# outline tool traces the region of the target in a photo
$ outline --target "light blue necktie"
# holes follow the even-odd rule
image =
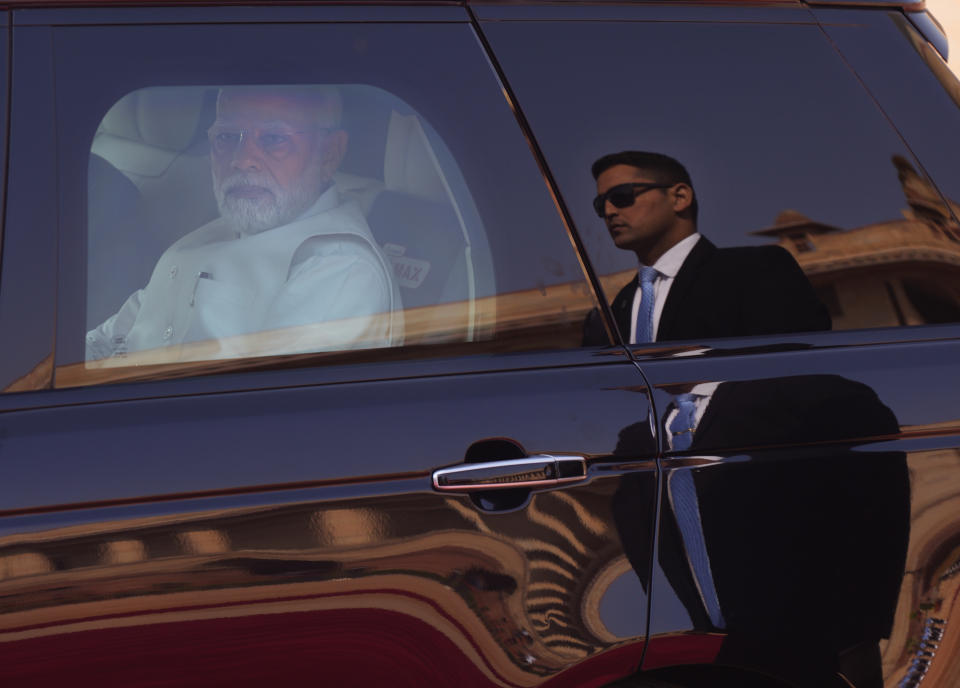
[[[674,400],[677,409],[677,413],[670,424],[669,430],[671,434],[670,444],[673,451],[685,451],[690,448],[695,430],[695,421],[696,407],[695,402],[697,395],[687,393],[676,396]]]
[[[714,626],[722,629],[725,624],[718,600],[704,538],[698,500],[691,469],[677,469],[670,473],[668,480],[670,498],[691,567],[707,613]],[[686,451],[691,447],[695,428],[696,394],[680,394],[673,399],[678,412],[669,424],[670,444],[673,451]]]
[[[641,299],[637,315],[634,343],[647,343],[653,341],[653,325],[654,297],[653,284],[659,273],[654,267],[641,266],[639,270],[639,287],[641,291]]]

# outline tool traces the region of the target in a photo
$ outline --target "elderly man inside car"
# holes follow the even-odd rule
[[[333,178],[347,149],[347,133],[340,128],[341,102],[337,89],[321,86],[257,86],[223,88],[218,96],[216,120],[209,130],[212,177],[220,217],[179,239],[160,258],[147,285],[130,296],[117,313],[87,334],[87,361],[149,350],[181,349],[182,343],[207,342],[202,354],[178,353],[171,358],[208,358],[397,345],[402,338],[399,295],[388,264],[356,205],[342,201]]]

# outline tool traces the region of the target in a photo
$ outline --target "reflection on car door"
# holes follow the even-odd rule
[[[177,679],[188,666],[192,684],[294,679],[319,663],[326,677],[375,686],[400,673],[406,685],[442,685],[455,675],[468,685],[534,685],[613,646],[626,646],[615,658],[617,670],[627,674],[638,661],[646,621],[644,584],[626,556],[649,545],[650,526],[617,518],[625,507],[638,519],[652,518],[653,470],[647,395],[638,372],[621,356],[616,362],[548,369],[299,387],[281,384],[276,389],[96,403],[73,391],[60,408],[18,410],[9,396],[3,420],[6,495],[0,547],[5,680],[51,679],[68,672],[133,684]],[[545,454],[587,457],[589,473],[560,489],[516,493],[517,488],[462,495],[432,491],[430,469],[461,463],[473,444],[470,457],[492,460]],[[634,474],[633,493],[624,494],[623,472]]]

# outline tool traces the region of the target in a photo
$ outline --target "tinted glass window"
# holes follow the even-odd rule
[[[953,69],[900,12],[854,12],[839,10],[820,10],[818,14],[831,38],[879,102],[945,196],[940,202],[951,204],[956,221],[960,190],[960,167],[957,163],[960,149],[960,82],[956,77],[955,56]]]
[[[57,385],[261,365],[278,356],[325,354],[352,360],[390,355],[403,357],[580,346],[582,319],[594,304],[575,253],[509,107],[467,25],[303,24],[291,25],[76,27],[55,30],[59,121],[71,123],[59,131],[62,216]],[[251,42],[273,47],[277,58],[268,62],[231,49]],[[101,74],[94,84],[82,76]]]
[[[52,371],[52,358],[49,354],[51,332],[46,326],[34,327],[41,320],[50,321],[31,298],[35,294],[45,292],[51,285],[37,283],[36,263],[31,264],[29,257],[37,257],[29,234],[7,231],[17,208],[8,207],[7,199],[6,164],[0,170],[0,194],[3,198],[3,207],[8,214],[0,225],[2,268],[2,283],[0,287],[0,346],[4,352],[0,365],[0,389],[8,388],[12,391],[49,383]],[[9,52],[8,13],[3,10],[0,14],[0,156],[7,157]],[[37,130],[24,132],[27,139],[32,134],[39,134],[44,122],[39,121]],[[25,141],[13,144],[15,149],[25,149],[29,144]],[[35,289],[29,292],[17,286],[25,284],[35,285]],[[17,260],[17,255],[28,256],[27,260]],[[36,153],[42,159],[43,150]],[[49,126],[42,130],[49,132]]]
[[[822,317],[791,323],[783,311],[792,308],[785,297],[751,293],[752,284],[777,285],[777,277],[761,272],[802,269],[821,305],[830,314],[834,330],[954,321],[958,303],[958,228],[931,181],[816,25],[660,22],[492,22],[484,25],[551,166],[610,299],[638,272],[635,252],[618,249],[590,202],[597,190],[590,166],[601,156],[620,151],[648,151],[670,156],[688,169],[699,208],[696,229],[719,248],[776,245],[788,251],[793,261],[783,261],[783,252],[742,252],[722,270],[712,270],[713,292],[703,295],[712,310],[685,318],[707,320],[722,312],[714,329],[681,328],[672,340],[823,329],[828,326]],[[767,307],[751,326],[722,326],[747,317],[723,299]],[[634,189],[622,202],[633,209],[670,190]],[[776,269],[753,259],[766,256],[776,259]],[[745,285],[724,298],[731,281]],[[542,78],[545,73],[563,74],[563,80]]]

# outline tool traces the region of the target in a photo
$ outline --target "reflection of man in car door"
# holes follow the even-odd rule
[[[637,277],[619,292],[612,304],[613,313],[624,339],[631,343],[796,332],[830,329],[831,319],[799,267],[787,251],[777,246],[751,246],[720,249],[697,232],[697,201],[688,172],[679,162],[663,154],[629,151],[607,155],[596,161],[591,169],[598,186],[593,208],[604,220],[616,246],[635,253],[641,266]],[[590,345],[608,342],[597,310],[590,313],[584,325],[584,343]]]
[[[665,457],[656,559],[675,597],[688,612],[691,630],[726,633],[716,664],[765,664],[774,674],[778,666],[800,674],[841,671],[857,686],[883,686],[878,642],[890,635],[904,573],[910,526],[910,480],[905,454],[865,445],[901,432],[896,416],[866,384],[834,375],[793,376],[658,386]],[[638,471],[625,476],[611,507],[628,558],[644,586],[649,586],[654,521],[648,496],[655,491],[655,474]],[[652,454],[648,420],[623,428],[614,455],[633,458]],[[669,600],[671,592],[662,587],[653,594]]]
[[[718,454],[733,451],[750,456],[750,461],[704,461],[700,467],[676,467],[666,475],[666,494],[672,508],[662,510],[660,566],[699,627],[725,627],[730,636],[717,662],[761,654],[770,662],[798,651],[808,659],[821,654],[836,657],[837,666],[856,686],[883,686],[879,641],[890,636],[905,566],[910,526],[910,484],[905,454],[863,444],[900,433],[899,420],[868,385],[835,375],[805,375],[714,383],[711,397],[681,423],[685,398],[698,396],[698,386],[676,396],[664,413],[664,433],[671,453]],[[708,589],[722,610],[721,623],[712,622]],[[689,482],[688,508],[684,508],[681,482]],[[703,571],[694,565],[698,539]],[[690,562],[677,557],[684,550]]]
[[[346,151],[347,133],[339,128],[341,107],[338,91],[328,87],[266,86],[225,88],[219,93],[216,121],[209,130],[213,183],[221,217],[176,241],[160,258],[146,287],[135,292],[115,315],[87,334],[87,360],[203,340],[217,340],[264,331],[280,331],[278,338],[240,338],[220,342],[218,356],[388,346],[400,340],[399,297],[389,267],[358,208],[341,200],[332,178]]]

